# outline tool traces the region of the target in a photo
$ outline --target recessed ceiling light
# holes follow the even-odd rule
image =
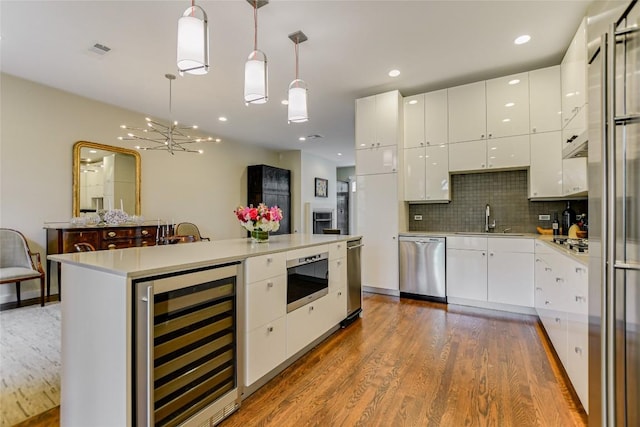
[[[520,80],[518,79],[513,79],[508,82],[509,85],[514,85],[520,83]]]
[[[337,153],[338,156],[342,156],[342,153]]]
[[[290,102],[286,99],[283,99],[281,102],[282,105],[288,105],[289,103]]]
[[[216,138],[215,141],[216,143],[220,143],[221,141],[221,139],[220,138]]]
[[[508,118],[506,118],[501,121],[505,122],[509,122],[512,120]]]
[[[218,117],[218,120],[222,122],[225,122],[229,119],[225,118],[227,117],[222,116]]]
[[[506,103],[505,106],[506,107],[512,107],[516,104],[512,102],[508,102],[510,103]]]
[[[418,101],[414,99],[414,100],[409,101],[408,104],[413,105],[417,104],[418,102]]]
[[[400,71],[396,69],[392,69],[394,70],[389,71],[388,75],[391,77],[396,77],[400,75]]]
[[[528,35],[521,35],[514,40],[514,43],[517,45],[521,45],[526,43],[530,41],[531,37]]]
[[[365,143],[361,143],[360,146],[363,147],[367,145]]]
[[[299,137],[299,139],[298,137],[299,141],[306,141],[306,137]]]

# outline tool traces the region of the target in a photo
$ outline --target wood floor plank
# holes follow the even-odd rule
[[[586,417],[535,316],[522,315],[403,299],[366,293],[363,303],[364,317],[345,329],[334,334],[243,402],[240,410],[222,423],[223,427],[248,426],[500,426],[586,426]]]

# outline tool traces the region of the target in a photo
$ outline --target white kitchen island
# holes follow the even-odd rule
[[[134,285],[149,278],[180,276],[183,272],[206,271],[225,265],[237,265],[236,297],[237,311],[236,322],[238,366],[237,381],[239,388],[252,392],[335,330],[346,315],[346,242],[355,236],[294,234],[270,237],[269,243],[251,243],[249,239],[236,239],[206,242],[55,255],[49,256],[50,260],[62,263],[62,325],[61,426],[131,426],[141,424],[136,420],[137,406],[142,404],[134,391],[136,364],[134,353],[136,346],[136,327]],[[284,294],[286,298],[286,260],[306,256],[321,252],[329,252],[329,294],[287,314],[285,299],[270,306],[267,293],[263,298],[261,293],[273,289],[282,295],[282,276],[285,280]],[[267,303],[268,313],[258,313],[248,305],[259,301]],[[278,336],[270,342],[262,332]],[[285,332],[278,332],[278,326],[283,327]],[[256,350],[262,357],[255,358]]]

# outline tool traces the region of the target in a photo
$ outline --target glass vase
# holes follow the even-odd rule
[[[269,233],[268,231],[258,230],[254,230],[252,231],[251,232],[251,238],[252,242],[259,243],[269,242],[268,241],[269,237]]]

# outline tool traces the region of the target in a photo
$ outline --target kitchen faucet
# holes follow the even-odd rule
[[[485,232],[489,232],[491,230],[489,229],[494,229],[496,225],[495,220],[495,218],[492,223],[493,224],[489,224],[490,212],[490,205],[486,203],[485,216]]]

